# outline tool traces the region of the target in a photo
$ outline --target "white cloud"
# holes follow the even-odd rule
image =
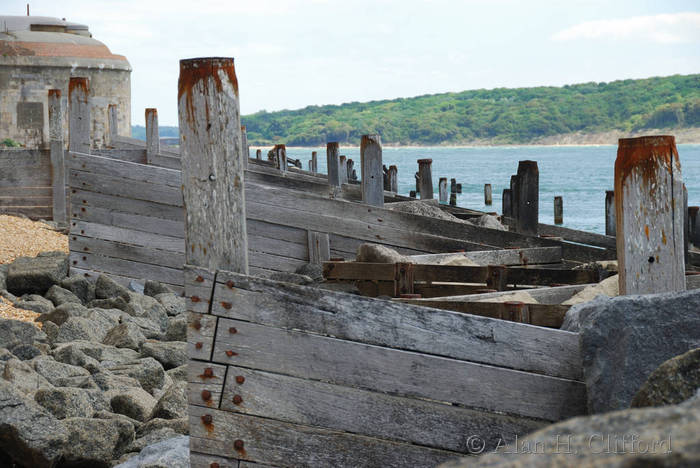
[[[551,37],[554,41],[567,41],[581,39],[604,39],[646,41],[665,44],[700,42],[700,13],[686,12],[673,14],[662,14],[650,16],[640,16],[617,19],[589,21],[571,27],[558,32]]]

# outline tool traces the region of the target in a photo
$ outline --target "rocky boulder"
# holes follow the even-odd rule
[[[1,376],[5,380],[13,385],[17,389],[27,393],[31,394],[41,388],[49,388],[53,386],[44,378],[40,375],[27,363],[15,358],[11,358],[4,362],[4,368]]]
[[[17,308],[36,312],[42,314],[49,312],[53,309],[54,305],[51,301],[38,294],[26,294],[19,299],[14,301],[13,304]]]
[[[0,318],[0,348],[11,348],[20,344],[31,344],[35,342],[47,343],[48,337],[44,333],[35,326],[30,323],[16,320],[11,320]]]
[[[74,386],[70,384],[75,382],[76,378],[85,378],[90,376],[90,373],[84,368],[56,361],[52,358],[48,356],[40,356],[33,360],[33,365],[36,372],[45,378],[52,385],[61,387],[66,386]]]
[[[189,436],[178,436],[146,447],[136,456],[130,458],[123,463],[115,466],[115,468],[131,468],[154,467],[185,468],[189,468]]]
[[[20,295],[28,293],[43,294],[52,286],[59,283],[67,276],[68,270],[68,256],[62,252],[44,252],[33,258],[27,257],[21,257],[14,260],[10,265],[7,272],[6,283],[6,287],[9,292],[16,295]]]
[[[61,287],[73,293],[77,297],[79,298],[82,304],[86,304],[95,299],[95,285],[82,275],[73,275],[62,280],[60,284]]]
[[[187,417],[187,382],[177,381],[168,388],[158,401],[153,410],[150,418],[173,419],[183,418]]]
[[[64,456],[65,463],[71,466],[88,466],[98,468],[106,468],[112,465],[112,460],[119,458],[125,449],[134,439],[133,425],[125,421],[118,419],[70,418],[63,421],[69,435],[66,452]]]
[[[150,416],[156,404],[156,400],[151,395],[141,388],[130,388],[123,391],[115,392],[110,401],[113,413],[121,414],[141,422],[146,421]]]
[[[186,346],[187,342],[162,342],[150,340],[143,343],[141,350],[141,356],[146,357],[152,357],[162,364],[165,370],[174,368],[186,364],[188,359]]]
[[[58,419],[72,418],[74,417],[87,418],[92,417],[94,411],[86,390],[77,388],[65,387],[60,388],[44,389],[37,390],[34,396],[35,401]]]
[[[141,345],[146,339],[140,328],[136,325],[132,323],[122,323],[110,329],[102,342],[105,344],[112,345],[119,348],[129,348],[135,350],[139,350]]]
[[[130,291],[126,288],[105,275],[99,275],[95,283],[95,295],[97,299],[107,299],[117,297],[122,297],[126,298],[129,294]]]
[[[53,285],[47,292],[44,297],[52,302],[56,306],[66,303],[75,303],[82,304],[81,300],[74,294],[72,292],[57,285]]]
[[[700,387],[700,347],[662,363],[649,377],[639,390],[632,400],[631,407],[655,407],[680,403],[694,396]]]
[[[161,294],[174,294],[173,290],[167,286],[157,281],[147,280],[144,285],[144,289],[143,294],[148,295],[146,296],[156,297]]]
[[[382,245],[372,244],[365,243],[359,246],[357,251],[356,258],[356,262],[381,263],[404,263],[408,261],[406,257],[400,254],[395,250]]]
[[[168,293],[160,293],[154,296],[153,296],[165,309],[168,316],[174,316],[179,315],[186,312],[186,306],[184,298],[177,295],[174,293],[170,292]]]

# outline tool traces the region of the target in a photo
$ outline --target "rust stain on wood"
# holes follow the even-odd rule
[[[217,57],[212,58],[204,58],[186,59],[180,61],[180,72],[178,84],[178,99],[181,100],[184,95],[188,118],[191,120],[194,116],[194,105],[192,101],[194,87],[201,82],[204,89],[204,94],[208,94],[209,78],[213,80],[214,89],[219,92],[223,92],[223,87],[222,74],[227,77],[233,88],[236,98],[239,96],[238,85],[233,58]],[[209,120],[209,110],[207,104],[207,120]]]
[[[660,166],[670,173],[672,169],[672,160],[680,171],[680,165],[674,137],[670,135],[662,136],[647,136],[635,138],[627,138],[619,139],[617,157],[615,164],[615,181],[616,193],[620,193],[625,180],[634,171],[638,171],[645,182],[654,181],[657,175]]]

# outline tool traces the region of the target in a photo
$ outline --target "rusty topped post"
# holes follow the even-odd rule
[[[484,203],[487,207],[492,205],[492,188],[491,184],[485,184],[484,187]]]
[[[90,153],[91,143],[90,144],[91,126],[91,115],[89,103],[89,85],[88,78],[82,77],[70,77],[69,83],[69,150],[82,153]]]
[[[317,159],[317,152],[315,151],[312,152],[311,167],[311,172],[316,173],[318,172]]]
[[[158,121],[158,114],[156,108],[146,108],[145,111],[146,145],[146,156],[147,164],[151,164],[153,157],[160,153],[160,143]]]
[[[347,159],[345,155],[340,155],[339,158],[339,175],[341,184],[347,184],[348,182],[348,176]]]
[[[605,234],[608,236],[615,236],[616,234],[615,204],[614,190],[607,190],[605,200]]]
[[[382,158],[382,148],[380,135],[376,134],[362,135],[360,150],[361,160],[361,171],[362,199],[363,203],[374,206],[383,207],[384,202]]]
[[[534,236],[538,235],[539,195],[539,175],[538,166],[536,161],[525,160],[519,162],[517,174],[517,194],[516,231],[523,234]]]
[[[334,187],[338,187],[341,185],[339,167],[339,142],[327,142],[327,166],[328,182],[330,186]]]
[[[398,170],[396,165],[390,165],[388,169],[388,173],[389,191],[396,193],[398,193],[398,180],[397,176]]]
[[[617,232],[617,249],[620,295],[644,294],[685,290],[685,267],[683,237],[683,185],[678,154],[673,136],[649,136],[645,137],[620,139],[615,166],[615,200]]]
[[[183,196],[186,215],[186,263],[212,270],[223,269],[244,274],[248,274],[248,256],[244,180],[244,155],[242,154],[238,87],[233,58],[197,58],[180,61],[180,71],[178,87],[178,103],[182,166]]]
[[[512,217],[512,194],[511,189],[503,189],[502,196],[502,215],[506,217]]]
[[[442,204],[447,204],[448,202],[447,178],[443,177],[439,179],[439,203]]]
[[[61,103],[61,89],[49,89],[48,95],[49,132],[50,142],[50,158],[52,170],[52,195],[53,221],[60,226],[67,226],[66,191],[65,162],[64,147],[63,120],[63,111]]]
[[[434,198],[431,165],[432,165],[432,159],[427,158],[417,160],[419,168],[418,173],[420,199],[430,199]]]
[[[287,165],[286,146],[283,144],[278,144],[273,147],[273,152],[274,162],[277,169],[284,173],[287,172]]]
[[[563,196],[554,196],[554,222],[556,225],[563,224]]]
[[[262,160],[262,153],[261,149],[257,149],[256,152],[256,160]]]

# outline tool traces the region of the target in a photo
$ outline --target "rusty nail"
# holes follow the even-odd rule
[[[209,467],[212,468],[220,468],[220,467],[219,463],[215,462],[211,462],[213,463],[210,463]]]
[[[226,353],[227,356],[230,357],[238,355],[239,354],[231,350],[227,350]]]
[[[234,287],[234,282],[232,280],[228,280],[226,283],[226,285],[229,289],[233,289]]]
[[[233,400],[232,400],[234,404],[239,405],[243,400],[241,396],[239,395],[234,395]]]
[[[201,328],[201,322],[199,318],[193,322],[193,328],[197,330],[200,330]]]
[[[239,331],[234,327],[230,327],[229,329],[229,333],[231,334],[235,334]]]
[[[222,307],[228,310],[231,309],[232,305],[232,304],[228,302],[222,301],[221,303]]]
[[[197,349],[201,349],[203,345],[201,342],[197,342],[195,345],[196,350]]]
[[[243,450],[244,446],[244,442],[241,440],[239,439],[234,441],[234,449],[237,450]]]
[[[211,424],[213,420],[212,416],[208,414],[201,416],[201,419],[204,424]]]
[[[211,392],[208,390],[203,390],[201,393],[201,398],[205,401],[209,401],[211,398]]]
[[[196,302],[194,303],[200,302],[200,298],[197,296],[192,296],[191,299],[192,302]]]
[[[195,281],[200,282],[200,283],[204,281],[203,277],[200,275],[198,275],[195,280]]]
[[[207,377],[213,377],[213,369],[210,367],[209,367],[204,370],[204,376]]]
[[[246,377],[238,375],[240,376],[236,376],[235,379],[238,384],[243,384],[245,382],[245,378]]]

